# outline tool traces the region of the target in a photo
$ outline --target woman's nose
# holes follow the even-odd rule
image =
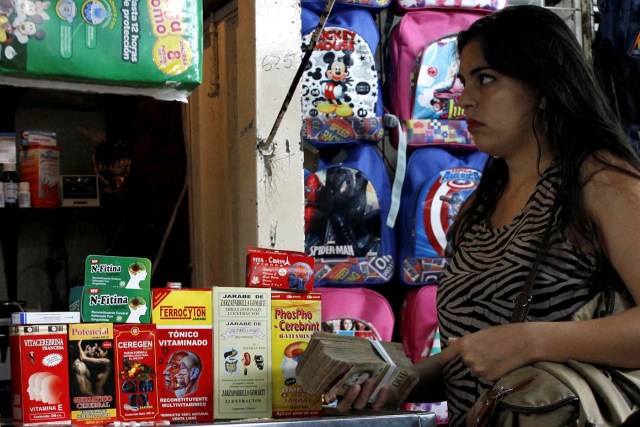
[[[473,100],[473,96],[467,88],[465,88],[460,95],[458,102],[458,105],[464,109],[465,109],[474,105],[475,105],[475,101]]]

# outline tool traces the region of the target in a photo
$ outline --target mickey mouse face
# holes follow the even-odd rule
[[[339,81],[347,78],[349,74],[345,63],[341,61],[334,61],[330,66],[329,70],[327,70],[327,76],[335,81]]]

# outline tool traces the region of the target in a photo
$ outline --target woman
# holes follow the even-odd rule
[[[422,377],[410,400],[421,402],[447,399],[451,426],[463,425],[465,412],[493,382],[511,370],[541,360],[562,362],[571,359],[620,367],[640,367],[640,309],[636,307],[621,314],[597,320],[574,322],[566,320],[605,284],[625,287],[636,302],[640,300],[640,263],[636,259],[640,251],[640,161],[630,147],[594,77],[571,30],[554,12],[535,6],[513,6],[479,20],[458,36],[459,75],[465,87],[460,99],[477,148],[491,155],[476,192],[467,200],[453,227],[453,256],[439,288],[437,305],[443,345],[443,352],[416,365]],[[523,285],[539,249],[545,254],[539,266],[526,323],[508,324],[514,305],[513,300]],[[364,407],[374,385],[369,382],[351,388],[337,408],[344,410]],[[548,246],[540,249],[542,236],[549,220],[553,222]],[[389,390],[382,392],[373,409],[384,407]]]

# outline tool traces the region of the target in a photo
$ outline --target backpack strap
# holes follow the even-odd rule
[[[396,169],[392,188],[390,209],[387,219],[386,225],[392,229],[395,225],[396,219],[399,211],[401,199],[401,193],[404,181],[406,170],[406,159],[407,145],[406,136],[402,128],[400,120],[395,115],[389,114],[385,114],[384,119],[385,126],[392,128],[396,128],[398,135],[397,160]]]

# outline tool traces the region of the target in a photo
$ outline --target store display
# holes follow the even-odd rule
[[[300,292],[310,292],[313,288],[313,280],[314,258],[306,255],[302,252],[277,250],[265,248],[252,248],[247,248],[246,265],[246,287],[266,288]]]

